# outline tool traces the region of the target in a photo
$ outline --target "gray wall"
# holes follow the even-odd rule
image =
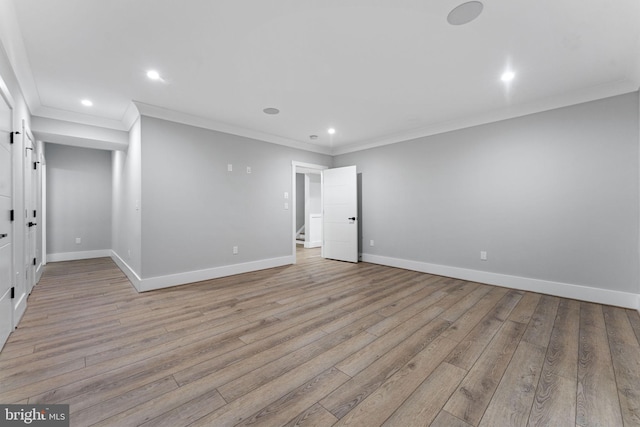
[[[284,193],[292,191],[292,161],[297,161],[331,166],[332,157],[299,150],[242,137],[143,116],[141,120],[142,151],[142,274],[145,278],[281,257],[291,255],[293,241],[292,228],[292,205],[289,210],[284,209]],[[240,247],[237,255],[232,254],[232,246]],[[227,164],[233,164],[233,172],[227,172]],[[247,175],[246,166],[252,167],[252,173]]]
[[[52,254],[111,249],[111,220],[112,184],[111,153],[107,151],[53,144],[46,144],[47,172],[47,254]],[[76,236],[81,238],[81,244],[75,244]]]
[[[334,159],[335,167],[356,164],[362,179],[362,226],[363,252],[376,255],[628,292],[638,292],[639,274],[639,165],[638,92],[597,101],[340,156]],[[478,254],[483,250],[488,252],[488,261],[481,261]],[[368,246],[371,239],[375,239],[375,247]]]
[[[297,173],[296,176],[296,230],[299,230],[305,223],[305,174],[301,173]]]
[[[129,133],[129,143],[127,151],[116,151],[112,152],[113,164],[113,219],[112,242],[113,250],[120,259],[127,264],[132,271],[139,277],[142,273],[141,244],[141,163],[141,145],[140,120],[136,120]]]
[[[321,185],[321,174],[307,174],[308,178],[308,195],[307,199],[308,204],[306,214],[308,216],[312,214],[322,214],[321,197],[322,192]]]

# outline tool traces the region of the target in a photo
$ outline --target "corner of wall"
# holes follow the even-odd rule
[[[113,250],[110,253],[111,258],[116,264],[120,269],[127,277],[136,290],[138,292],[142,292],[142,280],[132,268]]]

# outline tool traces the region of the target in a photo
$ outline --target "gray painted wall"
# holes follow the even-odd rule
[[[518,276],[637,293],[639,280],[639,165],[638,92],[504,121],[338,156],[334,159],[335,167],[356,164],[362,180],[362,226],[363,252],[376,255]],[[488,259],[481,262],[479,253],[488,251]],[[375,240],[375,247],[368,246],[371,239]]]
[[[312,214],[322,214],[321,197],[322,192],[321,187],[321,174],[307,174],[308,180],[308,195],[307,200],[308,204],[306,213],[308,216]]]
[[[242,137],[143,116],[141,120],[142,150],[142,276],[147,278],[286,256],[290,256],[293,242],[292,228],[292,206],[284,210],[284,192],[292,193],[292,161],[296,161],[330,166],[333,159],[329,156],[307,152]],[[236,255],[232,254],[232,246],[238,246],[240,252]],[[233,164],[233,172],[227,172],[227,164]],[[252,167],[252,173],[247,175],[246,166]],[[291,203],[291,196],[286,202]]]
[[[53,144],[46,144],[47,170],[47,254],[52,254],[111,249],[111,220],[112,186],[111,153],[107,151]],[[81,244],[74,243],[77,237],[81,238]]]
[[[305,174],[297,173],[296,176],[296,230],[299,230],[305,223]]]
[[[129,145],[127,151],[114,151],[112,155],[113,159],[113,221],[112,240],[113,250],[122,261],[140,278],[142,272],[141,243],[141,173],[142,175],[140,119],[133,124],[129,134]]]

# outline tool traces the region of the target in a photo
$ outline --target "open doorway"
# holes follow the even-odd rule
[[[295,263],[296,255],[296,250],[298,246],[308,249],[321,247],[322,243],[322,201],[321,172],[329,167],[293,161],[292,166],[292,225],[293,233],[292,252]]]

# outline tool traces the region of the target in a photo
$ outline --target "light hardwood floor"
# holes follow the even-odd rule
[[[144,426],[318,425],[401,426],[640,426],[640,317],[635,311],[451,279],[365,263],[353,264],[322,260],[317,250],[299,250],[299,264],[142,294],[138,294],[109,258],[48,264],[41,281],[30,296],[26,314],[0,355],[0,403],[70,403],[71,425]]]

